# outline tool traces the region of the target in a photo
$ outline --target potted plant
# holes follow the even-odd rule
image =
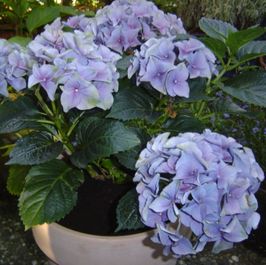
[[[214,131],[224,130],[229,114],[253,117],[246,104],[263,108],[266,104],[265,92],[262,88],[266,74],[249,62],[265,53],[265,42],[253,41],[266,31],[258,26],[240,31],[228,23],[204,18],[200,20],[200,27],[207,35],[198,39],[188,34],[183,27],[182,21],[173,15],[163,13],[151,1],[116,1],[97,12],[93,19],[82,16],[71,17],[65,22],[57,19],[25,47],[0,40],[1,69],[0,92],[4,97],[0,109],[0,133],[10,135],[17,140],[12,144],[8,144],[10,173],[8,180],[8,188],[11,193],[19,195],[19,212],[26,229],[32,228],[37,244],[52,261],[59,264],[104,264],[107,259],[109,264],[175,264],[175,257],[200,252],[208,242],[214,242],[215,253],[231,247],[233,243],[246,239],[251,230],[256,228],[260,219],[254,194],[258,189],[264,175],[251,150],[231,138]],[[143,229],[143,225],[156,229],[130,235],[114,236],[88,235],[65,228],[58,223],[63,217],[68,217],[78,198],[77,191],[84,181],[89,181],[90,192],[94,191],[93,178],[103,195],[109,190],[115,189],[110,179],[115,183],[131,182],[123,191],[125,195],[118,203],[116,232],[132,229]],[[164,245],[164,255],[172,253],[168,258],[158,257],[157,243]],[[87,203],[98,208],[93,196]],[[146,238],[153,233],[153,244]],[[89,216],[92,220],[92,209],[88,208]],[[139,183],[132,190],[132,181]],[[230,113],[223,119],[224,112]],[[92,258],[92,253],[99,254]]]

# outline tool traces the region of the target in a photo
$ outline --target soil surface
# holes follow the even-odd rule
[[[31,231],[24,231],[24,228],[19,218],[16,203],[17,203],[16,198],[10,196],[2,192],[0,195],[0,265],[48,265],[47,259],[41,252],[35,244],[32,236]],[[248,240],[243,243],[238,244],[232,249],[215,255],[208,249],[197,255],[193,256],[187,256],[181,259],[177,260],[177,265],[253,265],[266,265],[266,226],[264,221],[266,217],[266,206],[265,208],[266,197],[264,193],[259,193],[258,196],[260,207],[259,211],[262,215],[262,221],[260,224],[259,228]],[[96,220],[103,204],[99,206],[94,208],[100,209],[97,214],[97,211],[84,214],[84,221],[80,228],[88,227],[88,220],[86,215],[95,215]],[[91,201],[87,201],[87,204],[93,204],[95,207],[95,202],[105,193],[112,192],[105,189],[101,186],[101,190],[104,190],[104,193],[100,193]],[[130,187],[126,186],[119,191],[123,192]],[[115,200],[107,201],[112,206]],[[103,234],[109,233],[108,228]],[[81,197],[85,191],[81,191]],[[115,226],[114,222],[110,227]],[[74,211],[71,216],[75,215]],[[112,190],[117,188],[112,187]],[[88,189],[85,193],[88,194]],[[117,264],[120,265],[127,265],[125,264]]]
[[[134,187],[132,184],[115,184],[110,180],[97,180],[87,177],[85,181],[81,186],[78,191],[78,201],[76,206],[69,215],[68,215],[59,223],[68,228],[81,232],[98,235],[112,235],[115,230],[117,226],[116,219],[116,207],[121,197],[128,191]]]

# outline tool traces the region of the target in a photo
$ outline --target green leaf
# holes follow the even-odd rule
[[[28,43],[32,40],[31,38],[18,36],[13,36],[15,37],[11,37],[9,40],[9,42],[16,43],[22,46],[26,47]]]
[[[238,99],[244,102],[252,104],[263,107],[266,107],[266,72],[245,72],[234,78],[227,80],[222,88],[225,92]]]
[[[138,201],[138,195],[135,189],[132,189],[123,196],[119,202],[116,211],[117,220],[118,226],[115,232],[118,232],[122,230],[134,230],[138,229],[145,228],[145,226],[141,221],[139,212]]]
[[[60,13],[73,16],[78,15],[80,12],[76,9],[73,7],[69,6],[65,6],[59,5],[60,6],[56,6],[56,7]]]
[[[233,55],[234,54],[238,51],[239,48],[253,40],[265,33],[265,29],[260,27],[255,27],[257,28],[250,28],[243,30],[235,32],[230,33],[227,38],[226,43],[230,49]]]
[[[60,142],[54,142],[52,138],[49,134],[45,133],[33,133],[18,140],[14,148],[10,154],[10,160],[6,164],[10,165],[14,164],[25,165],[34,165],[43,163],[54,159],[62,152],[63,148],[63,144]]]
[[[211,19],[203,17],[203,18],[200,19],[199,24],[200,29],[204,32],[209,36],[215,39],[222,40],[224,43],[230,33],[238,31],[237,30],[234,26],[226,22],[221,21],[219,20]]]
[[[200,120],[194,117],[190,114],[182,114],[173,119],[169,119],[163,127],[163,128],[175,135],[179,133],[188,132],[202,132],[203,128],[204,130],[204,125],[202,124]]]
[[[189,84],[190,92],[189,98],[179,98],[178,101],[183,102],[191,103],[192,102],[197,102],[201,100],[207,100],[205,101],[211,100],[211,98],[207,96],[205,92],[207,81],[207,79],[205,78],[199,78],[195,79],[189,80]]]
[[[26,21],[27,28],[29,32],[33,32],[33,31],[41,26],[45,25],[50,22],[51,22],[61,15],[58,8],[56,7],[39,7],[41,8],[36,8],[32,10],[32,11],[29,15]]]
[[[95,12],[91,10],[86,9],[88,10],[83,11],[84,15],[88,17],[94,17],[95,16]]]
[[[201,39],[204,43],[216,56],[221,62],[223,58],[224,57],[227,50],[226,46],[225,46],[224,42],[221,41],[217,39],[214,39],[209,37],[205,37]]]
[[[118,69],[125,70],[127,70],[131,62],[131,60],[133,56],[134,55],[126,55],[124,56],[118,61],[116,65]]]
[[[246,60],[253,59],[260,56],[265,55],[266,55],[266,41],[252,41],[240,48],[238,52],[238,57],[241,61]]]
[[[30,167],[26,166],[14,165],[9,168],[9,173],[7,181],[7,190],[13,195],[20,195],[23,189],[24,188],[26,175],[28,174]]]
[[[120,164],[124,166],[129,169],[134,170],[136,169],[135,166],[136,163],[138,158],[141,151],[150,139],[149,135],[142,130],[138,128],[132,128],[136,133],[141,142],[140,144],[131,149],[127,151],[118,153],[116,156]]]
[[[144,88],[131,87],[127,87],[116,94],[114,102],[110,112],[107,117],[125,121],[136,119],[145,119],[149,122],[150,117],[155,113],[154,108],[155,103],[155,99],[145,92]]]
[[[77,137],[79,146],[78,149],[80,150],[74,153],[71,158],[72,162],[77,166],[83,168],[90,162],[96,159],[107,157],[113,154],[124,151],[128,150],[140,144],[140,141],[135,132],[131,129],[126,127],[120,122],[107,119],[92,117],[90,117],[83,120],[78,128],[78,132]]]
[[[246,111],[246,110],[242,108],[237,104],[230,98],[226,98],[222,100],[220,99],[214,100],[212,103],[213,108],[216,113],[223,113],[221,114],[228,113],[245,113]]]
[[[129,56],[125,55],[127,56],[123,56],[123,58],[122,58],[117,62],[116,66],[120,76],[119,77],[120,79],[125,77],[126,75],[127,77],[127,71],[130,64],[131,58],[134,56],[130,55]]]
[[[1,105],[0,106],[0,133],[9,133],[18,131],[29,127],[31,122],[27,121],[30,119],[34,119],[34,118],[38,119],[39,115],[38,116],[38,111],[36,107],[32,101],[27,97],[23,96],[14,101],[7,101]]]
[[[53,160],[49,162],[41,165],[32,167],[27,176],[24,189],[19,198],[19,212],[26,229],[38,224],[55,222],[59,220],[69,213],[75,205],[77,200],[77,194],[76,190],[83,181],[84,176],[81,172],[70,167],[61,160]]]

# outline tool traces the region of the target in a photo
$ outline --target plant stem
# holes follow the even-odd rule
[[[84,111],[82,112],[81,113],[73,122],[73,123],[69,129],[67,133],[67,137],[69,137],[72,133],[73,131],[76,127],[78,123],[81,118],[85,113]]]
[[[40,88],[37,88],[35,94],[43,110],[48,116],[50,119],[50,121],[46,121],[43,123],[51,124],[55,126],[57,130],[58,135],[54,136],[61,141],[65,146],[65,147],[69,154],[71,154],[74,152],[74,148],[70,141],[68,136],[64,129],[63,130],[64,124],[64,120],[62,115],[58,114],[58,112],[56,106],[55,101],[52,101],[51,106],[52,104],[52,111],[44,101],[40,93]]]

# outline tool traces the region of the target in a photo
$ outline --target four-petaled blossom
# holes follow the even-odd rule
[[[153,238],[154,242],[161,243],[164,247],[164,254],[172,253],[177,257],[188,254],[194,254],[201,251],[208,242],[214,242],[213,252],[218,252],[232,247],[233,243],[245,240],[252,229],[256,229],[261,217],[256,212],[258,205],[254,194],[264,178],[264,174],[257,163],[251,150],[242,146],[233,139],[206,129],[202,134],[194,133],[185,133],[169,138],[170,133],[164,133],[152,139],[144,150],[140,153],[140,157],[136,164],[137,170],[134,180],[137,184],[137,191],[139,195],[139,207],[142,220],[145,224],[151,227],[157,227],[157,232]],[[185,238],[179,229],[180,225],[188,226],[194,235],[190,238]]]
[[[29,78],[29,88],[37,84],[39,84],[45,89],[47,93],[49,98],[52,100],[54,100],[54,96],[57,88],[57,83],[55,82],[56,70],[55,66],[45,64],[39,67],[36,65],[33,66],[33,70],[32,74]]]
[[[74,79],[71,79],[67,81],[62,89],[63,89],[63,91],[61,97],[61,103],[65,112],[69,111],[70,109],[75,107],[79,109],[79,110],[83,110],[90,109],[96,107],[99,100],[99,95],[97,90],[95,86],[91,83],[85,80],[82,80],[78,78]]]
[[[172,70],[168,72],[166,79],[165,87],[168,94],[173,97],[176,96],[184,97],[188,98],[189,96],[189,86],[187,82],[188,76],[189,74],[187,69],[184,63],[181,63],[178,65]]]

